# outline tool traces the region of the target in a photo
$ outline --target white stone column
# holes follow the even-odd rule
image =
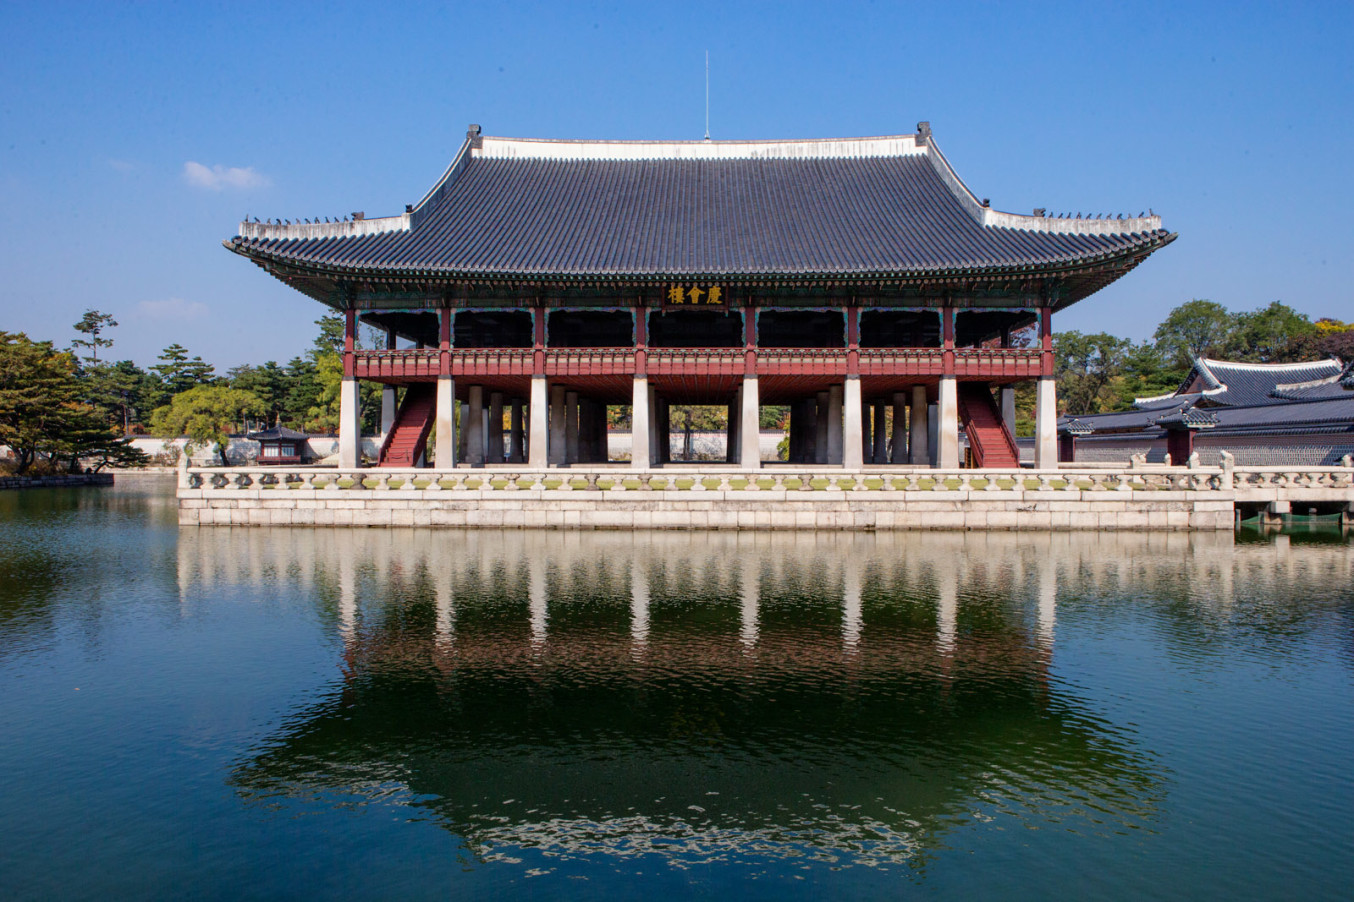
[[[484,419],[483,396],[483,387],[479,385],[470,385],[469,390],[469,406],[467,430],[467,462],[473,466],[483,465],[485,461]]]
[[[1058,462],[1057,448],[1056,405],[1056,395],[1055,380],[1049,376],[1037,380],[1035,447],[1035,468],[1040,469],[1056,469]]]
[[[887,412],[887,403],[881,400],[875,402],[874,411],[874,444],[872,460],[876,464],[884,464],[888,462],[888,438],[886,418]]]
[[[741,394],[741,420],[739,432],[740,442],[740,464],[744,470],[755,470],[761,468],[760,433],[760,405],[758,376],[748,375],[744,377]]]
[[[893,394],[893,409],[892,452],[891,463],[896,464],[902,464],[907,463],[906,396],[903,392]]]
[[[874,441],[874,435],[871,405],[862,400],[861,409],[861,429],[862,457],[863,463],[873,463]]]
[[[528,466],[532,468],[544,468],[548,465],[549,431],[549,387],[545,375],[532,375],[528,415],[529,415]]]
[[[559,385],[552,385],[550,392],[549,417],[550,427],[549,450],[549,460],[552,465],[561,466],[568,462],[567,451],[566,420],[566,393],[564,387]]]
[[[1014,438],[1016,431],[1015,388],[1010,385],[999,386],[999,404],[1002,421]]]
[[[502,463],[504,459],[503,432],[502,426],[503,406],[503,396],[501,392],[491,392],[488,415],[487,444],[487,453],[486,462],[491,463]]]
[[[863,448],[864,444],[861,389],[859,376],[847,376],[844,385],[844,395],[840,401],[841,409],[844,413],[845,423],[839,426],[844,432],[839,439],[841,458],[839,462],[848,470],[858,470],[863,467]],[[840,421],[834,417],[833,426],[839,425]]]
[[[839,465],[843,463],[844,446],[843,441],[843,386],[839,384],[830,387],[829,392],[828,415],[828,433],[827,437],[828,457],[827,463]],[[858,428],[855,433],[859,435]]]
[[[565,395],[565,453],[570,464],[576,463],[581,460],[579,438],[579,397],[577,392],[567,391]]]
[[[385,385],[382,390],[381,423],[380,430],[383,437],[388,436],[394,425],[397,413],[397,400],[396,387],[391,385]]]
[[[631,431],[631,465],[633,469],[648,469],[650,465],[650,453],[653,440],[653,432],[650,421],[650,405],[651,391],[645,376],[636,376],[633,381],[632,396]]]
[[[951,376],[942,376],[939,384],[937,466],[942,469],[953,469],[959,466],[959,445],[958,436],[959,422],[957,388],[957,380]]]
[[[816,393],[814,422],[815,424],[814,457],[811,463],[820,464],[825,464],[829,462],[829,431],[830,393],[826,391]]]
[[[929,463],[928,428],[928,409],[927,392],[925,386],[918,385],[913,387],[909,415],[910,420],[908,461],[914,466],[924,466]]]
[[[519,464],[524,461],[523,444],[523,417],[522,402],[518,400],[513,400],[510,405],[509,462]]]
[[[359,384],[357,378],[345,377],[341,381],[340,394],[339,435],[339,468],[353,468],[361,466],[361,418]]]
[[[455,388],[453,378],[446,376],[438,378],[435,413],[435,449],[434,466],[438,469],[449,469],[454,467],[456,462],[456,439],[454,419]]]

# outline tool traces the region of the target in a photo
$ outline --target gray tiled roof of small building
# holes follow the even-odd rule
[[[776,142],[730,142],[730,154],[710,157],[674,142],[673,156],[607,159],[607,147],[634,156],[633,144],[597,142],[582,158],[550,155],[550,142],[518,142],[523,149],[486,156],[472,152],[480,143],[512,139],[472,139],[442,181],[407,219],[407,228],[335,237],[284,237],[292,235],[339,234],[344,230],[245,225],[231,248],[250,255],[329,267],[492,276],[709,274],[714,275],[852,275],[1019,268],[1092,261],[1158,247],[1172,239],[1155,216],[1123,221],[1118,232],[1110,219],[1083,223],[1076,221],[994,214],[1022,227],[984,225],[984,214],[930,142],[924,152],[851,154],[850,141],[912,141],[911,137],[893,139],[843,139],[843,152],[776,156]]]
[[[1340,373],[1341,362],[1332,359],[1296,364],[1255,364],[1199,358],[1182,383],[1179,392],[1174,395],[1135,401],[1135,408],[1145,411],[1168,409],[1174,406],[1178,398],[1193,398],[1198,403],[1216,407],[1273,404],[1275,399],[1297,397],[1288,393],[1276,391],[1278,386],[1320,380]],[[1200,379],[1209,387],[1202,392],[1184,394],[1184,389]]]

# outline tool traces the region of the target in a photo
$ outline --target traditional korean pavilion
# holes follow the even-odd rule
[[[488,137],[473,125],[453,162],[425,197],[396,216],[293,223],[246,222],[225,246],[346,317],[340,465],[360,465],[358,379],[384,383],[382,466],[514,463],[536,468],[606,460],[606,405],[632,407],[632,467],[646,469],[667,462],[670,405],[717,404],[730,406],[729,462],[757,468],[759,406],[789,405],[789,460],[857,469],[868,464],[959,465],[961,427],[976,466],[1016,467],[1013,385],[1037,381],[1036,466],[1054,466],[1058,455],[1050,316],[1115,281],[1174,238],[1155,216],[1090,218],[997,212],[958,179],[923,121],[913,135],[825,140],[653,142],[531,140]],[[385,331],[386,350],[355,349],[358,321]]]

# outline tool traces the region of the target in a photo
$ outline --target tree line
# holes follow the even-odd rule
[[[1257,363],[1288,363],[1320,360],[1330,357],[1354,360],[1354,325],[1332,318],[1311,319],[1278,300],[1252,311],[1234,312],[1211,300],[1193,299],[1173,309],[1157,327],[1151,340],[1136,342],[1106,333],[1056,332],[1053,341],[1059,406],[1066,414],[1079,415],[1130,409],[1135,397],[1150,397],[1176,391],[1198,357]]]

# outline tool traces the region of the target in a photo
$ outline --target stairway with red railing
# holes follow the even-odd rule
[[[380,467],[413,467],[424,454],[434,418],[436,399],[436,385],[424,383],[415,383],[407,386],[394,422],[381,447],[379,461]]]
[[[1019,464],[1019,453],[1012,433],[1002,422],[999,408],[993,399],[990,389],[983,383],[959,383],[958,390],[959,412],[965,427],[975,466],[982,468],[1017,468]]]

